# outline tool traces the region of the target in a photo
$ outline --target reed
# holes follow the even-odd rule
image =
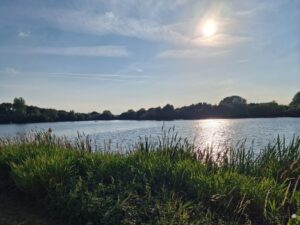
[[[207,147],[202,149],[197,148],[186,139],[178,137],[175,130],[163,131],[160,138],[141,138],[132,150],[127,152],[92,151],[91,140],[85,136],[79,136],[77,140],[70,141],[66,138],[57,137],[50,132],[30,134],[26,136],[0,140],[0,190],[8,192],[14,190],[20,195],[25,195],[53,215],[57,216],[67,224],[288,224],[299,224],[300,204],[300,137],[296,137],[288,143],[280,137],[258,152],[252,148],[246,148],[244,142],[236,147],[227,147],[222,150]]]

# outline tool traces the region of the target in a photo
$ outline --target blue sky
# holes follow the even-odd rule
[[[201,102],[217,103],[224,97],[232,95],[244,96],[250,102],[265,102],[275,100],[280,103],[286,104],[290,102],[294,94],[300,90],[300,0],[250,0],[215,1],[207,0],[82,0],[50,0],[46,1],[34,0],[1,0],[0,9],[0,102],[11,102],[15,96],[23,96],[28,104],[83,112],[98,111],[109,109],[114,113],[119,113],[128,109],[137,109],[144,107],[162,106],[168,103],[178,106]],[[210,37],[203,36],[203,26],[208,21],[214,21],[216,32]]]

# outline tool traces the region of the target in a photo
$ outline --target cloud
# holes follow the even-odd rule
[[[127,74],[117,74],[111,73],[113,74],[95,73],[78,73],[60,72],[56,72],[34,71],[19,71],[15,69],[9,68],[5,69],[1,71],[0,69],[0,74],[7,75],[31,76],[44,76],[50,78],[57,78],[78,79],[87,79],[98,80],[119,81],[126,81],[130,80],[131,81],[147,79],[151,78],[150,76],[146,75],[139,75],[141,74],[136,75],[132,74],[133,75]]]
[[[42,27],[49,27],[69,32],[95,35],[99,36],[108,35],[113,35],[129,37],[154,42],[162,42],[175,45],[180,47],[185,46],[189,47],[200,45],[218,45],[227,44],[230,37],[230,43],[240,42],[240,38],[232,37],[231,32],[238,30],[227,27],[223,31],[219,31],[221,35],[226,36],[225,42],[209,42],[202,40],[200,42],[198,37],[196,42],[194,32],[197,26],[198,22],[204,19],[208,16],[216,17],[220,23],[235,15],[234,13],[228,15],[225,7],[220,4],[195,0],[166,0],[162,1],[150,0],[145,1],[135,0],[128,0],[125,5],[122,0],[113,0],[109,1],[101,0],[88,0],[86,1],[75,1],[67,6],[46,8],[39,5],[25,11],[18,8],[19,16],[15,18],[21,24],[26,17],[25,22],[29,21],[33,22]],[[239,14],[248,14],[250,13],[242,9]],[[27,33],[22,32],[25,37]],[[245,34],[240,28],[241,33]]]
[[[28,32],[21,31],[18,33],[18,37],[22,38],[26,38],[30,36],[30,33]]]
[[[133,79],[140,78],[150,78],[150,76],[144,75],[138,75],[120,74],[112,74],[94,73],[69,73],[63,72],[59,73],[55,72],[56,73],[50,72],[28,72],[26,73],[42,74],[51,75],[49,76],[63,77],[80,78],[113,78],[126,79],[130,79],[135,78]]]
[[[251,37],[234,35],[225,34],[219,33],[221,34],[217,34],[212,37],[209,38],[199,37],[194,38],[192,41],[195,45],[204,46],[209,46],[214,47],[225,46],[242,43],[251,41],[252,39]]]
[[[236,60],[232,63],[242,64],[243,63],[247,63],[251,60],[247,59],[239,59],[237,60]]]
[[[126,4],[124,4],[124,0],[109,0],[111,1],[103,0],[89,0],[89,4],[86,4],[86,1],[82,1],[83,3],[76,8],[78,9],[88,11],[94,11],[95,8],[101,8],[104,12],[109,11],[113,12],[118,15],[128,17],[135,17],[147,19],[153,21],[162,21],[162,17],[166,16],[170,13],[178,13],[182,7],[190,6],[194,3],[200,0],[165,0],[161,1],[153,0],[126,0]]]
[[[139,73],[141,73],[145,71],[141,68],[136,68],[135,71]]]
[[[0,74],[1,72],[6,74],[13,75],[17,74],[18,72],[16,69],[8,67],[9,68],[6,68],[2,71],[0,71]]]
[[[188,38],[175,30],[171,29],[169,25],[162,25],[150,20],[144,19],[136,19],[125,16],[119,16],[110,11],[106,12],[102,14],[88,13],[84,11],[76,10],[48,10],[39,14],[39,17],[44,19],[52,25],[61,29],[81,33],[85,33],[98,35],[115,34],[129,37],[133,37],[145,40],[154,41],[159,41],[173,43],[189,42]]]
[[[178,59],[182,59],[187,58],[185,59],[194,58],[201,58],[220,57],[226,55],[228,51],[224,50],[220,51],[212,51],[208,49],[205,50],[201,49],[183,49],[179,50],[173,49],[171,50],[167,50],[160,53],[159,53],[157,57],[160,58]]]
[[[39,5],[25,11],[18,9],[17,12],[21,11],[20,15],[14,20],[18,20],[21,24],[26,16],[26,21],[35,22],[38,26],[49,27],[70,32],[96,35],[100,36],[113,34],[114,35],[129,37],[154,42],[162,42],[179,46],[194,46],[200,43],[194,41],[194,32],[199,21],[206,18],[208,14],[219,18],[218,22],[225,21],[228,16],[222,16],[224,9],[218,4],[209,2],[194,0],[166,0],[162,1],[150,0],[145,1],[137,0],[127,0],[125,5],[122,0],[113,0],[109,1],[101,0],[90,0],[86,1],[75,1],[67,6],[59,7],[52,7],[44,8]],[[202,42],[201,45],[208,45],[212,43]],[[230,36],[227,29],[225,35]]]
[[[245,17],[249,18],[255,16],[256,16],[260,13],[265,13],[268,11],[275,11],[280,10],[281,6],[284,2],[285,1],[278,0],[274,0],[272,1],[261,1],[253,5],[253,2],[249,2],[251,1],[245,3],[243,9],[240,8],[235,11],[235,15],[238,17]]]
[[[148,16],[138,17],[130,16],[123,12],[118,14],[112,11],[108,11],[100,13],[82,10],[66,9],[52,10],[46,9],[48,10],[42,10],[35,16],[53,27],[72,32],[91,34],[100,36],[110,34],[136,38],[149,41],[163,42],[183,46],[217,46],[233,44],[248,41],[250,38],[246,36],[231,35],[233,23],[237,23],[216,13],[212,16],[216,17],[219,25],[219,33],[212,38],[206,39],[200,36],[195,38],[195,31],[199,25],[199,21],[205,20],[206,16],[202,15],[195,18],[192,16],[188,19],[181,21],[175,20],[171,22],[169,21],[162,21]],[[59,15],[64,15],[63,17]]]
[[[130,54],[126,49],[124,46],[119,46],[110,45],[106,46],[87,46],[65,47],[6,47],[0,48],[0,52],[10,53],[23,54],[40,54],[53,55],[74,56],[78,56],[101,57],[128,57]]]

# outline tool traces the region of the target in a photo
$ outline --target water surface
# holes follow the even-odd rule
[[[217,119],[195,120],[159,121],[93,121],[71,122],[42,123],[16,124],[0,125],[0,137],[14,136],[20,134],[32,131],[47,131],[50,127],[56,135],[65,136],[71,139],[76,137],[78,133],[83,133],[89,136],[93,141],[93,145],[99,148],[103,148],[109,144],[113,148],[130,149],[141,137],[150,136],[154,139],[162,134],[162,126],[166,130],[174,127],[179,136],[186,137],[192,141],[198,146],[203,147],[208,145],[219,146],[224,146],[225,143],[234,145],[246,139],[246,143],[258,149],[263,147],[278,136],[284,137],[289,141],[296,135],[300,135],[300,118],[265,118],[263,119]]]

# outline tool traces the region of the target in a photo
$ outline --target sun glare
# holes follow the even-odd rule
[[[217,30],[217,26],[215,21],[213,20],[209,20],[207,21],[203,24],[202,31],[204,37],[209,37],[213,36],[216,32]]]

